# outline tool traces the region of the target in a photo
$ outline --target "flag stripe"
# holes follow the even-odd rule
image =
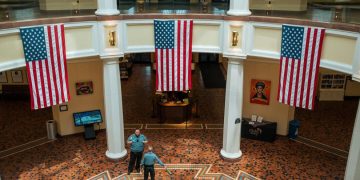
[[[192,33],[193,25],[193,21],[190,21],[190,27],[187,33],[189,34],[189,50],[188,48],[189,55],[189,66],[188,75],[189,73],[188,77],[189,89],[192,89],[192,78],[191,74],[192,60],[192,38],[193,34]]]
[[[315,84],[313,92],[317,92],[317,86],[319,78],[318,77],[319,73],[319,69],[321,56],[320,57],[322,50],[323,49],[319,47],[322,47],[323,43],[323,41],[325,33],[325,29],[321,29],[320,32],[319,46],[318,50],[317,63],[315,73],[315,81],[314,85]],[[314,103],[315,99],[314,97],[312,100],[312,105],[314,108]]]
[[[50,55],[51,56],[47,56],[51,59],[47,61],[51,64],[50,65],[51,77],[53,85],[52,88],[53,86],[54,97],[56,97],[52,100],[55,101],[53,105],[58,104],[59,102],[59,97],[58,85],[56,80],[56,76],[55,65],[53,55],[54,57],[53,48],[52,39],[51,32],[51,28],[52,27],[48,26],[45,31],[45,34],[48,34],[48,41],[49,51],[48,51]]]
[[[56,25],[55,25],[52,30],[52,34],[54,38],[55,42],[55,46],[56,58],[56,63],[58,67],[57,68],[59,74],[57,79],[60,83],[60,84],[59,88],[61,93],[60,92],[61,98],[61,103],[65,101],[63,89],[63,81],[60,79],[63,77],[62,74],[61,62],[60,57],[61,59],[59,52],[59,44],[57,36],[58,30]]]
[[[303,106],[301,107],[306,108],[307,108],[308,104],[308,88],[310,84],[309,85],[310,69],[311,59],[313,52],[313,38],[314,36],[313,31],[315,30],[311,29],[309,45],[309,52],[307,57],[306,68],[305,76],[304,91]]]
[[[181,88],[180,83],[181,85],[180,79],[181,75],[180,70],[181,72],[180,68],[180,64],[181,56],[180,58],[181,50],[180,52],[181,47],[180,49],[181,44],[180,42],[181,26],[181,21],[177,21],[177,23],[174,23],[178,25],[174,28],[177,29],[177,36],[175,38],[175,43],[173,44],[177,44],[177,56],[178,54],[177,63],[177,71],[178,76],[177,81],[178,87],[176,91],[180,91],[180,86]]]
[[[31,109],[37,109],[36,92],[36,88],[34,83],[34,79],[32,67],[32,62],[27,62],[26,65],[27,63],[26,69],[27,67],[28,78],[30,90],[31,100]]]
[[[59,57],[60,62],[61,76],[62,85],[62,89],[64,100],[64,102],[67,102],[68,100],[67,96],[68,98],[67,89],[68,89],[66,84],[66,80],[65,75],[66,77],[65,70],[65,64],[63,54],[63,47],[61,42],[62,42],[61,38],[61,34],[62,30],[61,30],[60,26],[55,26],[57,29],[57,34],[56,32],[57,37],[58,38],[56,38],[59,49],[58,48],[60,59]]]
[[[65,86],[68,86],[68,77],[67,62],[66,51],[65,34],[65,29],[64,25],[59,26],[61,27],[61,36],[60,36],[62,43],[61,42],[62,47],[62,51],[64,66],[65,82]],[[68,101],[70,100],[70,96],[69,87],[66,87],[66,100]]]
[[[313,88],[314,84],[313,84],[315,81],[315,74],[313,73],[316,68],[317,67],[313,67],[318,63],[316,63],[317,57],[317,49],[318,43],[317,41],[319,36],[318,35],[318,29],[314,29],[313,46],[312,55],[311,60],[312,58],[309,69],[310,69],[309,80],[310,86],[309,84],[308,90],[308,94],[309,98],[307,98],[307,107],[308,109],[312,109],[312,97],[314,86]]]
[[[291,64],[290,73],[289,82],[289,86],[287,100],[287,104],[290,104],[292,94],[293,90],[292,91],[293,85],[293,81],[294,65],[296,60],[294,59],[292,59],[290,60]]]
[[[184,91],[185,90],[189,89],[188,79],[189,77],[189,73],[188,75],[189,69],[189,47],[188,49],[189,45],[189,35],[187,34],[189,31],[190,26],[189,21],[184,21],[186,33],[185,31],[184,35],[184,41],[185,41],[184,45],[184,49],[185,57],[184,59],[185,63],[184,61],[185,66],[184,71],[185,77],[184,81],[185,87]]]

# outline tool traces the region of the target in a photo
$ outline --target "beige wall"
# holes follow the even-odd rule
[[[291,11],[306,11],[307,7],[307,0],[250,0],[250,9],[261,10],[272,10]],[[271,5],[269,7],[268,2],[271,1]]]
[[[294,118],[294,109],[287,105],[281,104],[277,101],[277,94],[279,79],[279,65],[278,61],[266,59],[267,62],[261,60],[265,59],[255,58],[251,57],[246,60],[244,64],[244,80],[243,117],[250,118],[253,114],[261,116],[266,120],[274,122],[277,122],[277,134],[282,135],[287,135],[288,131],[288,122]],[[270,105],[263,105],[250,103],[250,89],[251,79],[267,80],[271,80]]]
[[[23,47],[22,42],[20,37],[20,33],[12,33],[14,34],[4,35],[0,36],[0,63],[9,61],[23,59],[24,57]]]
[[[28,84],[27,76],[26,72],[27,74],[26,68],[20,68],[18,69],[11,70],[9,71],[5,71],[5,72],[7,75],[7,81],[9,82],[5,83],[0,83],[0,93],[2,90],[2,85],[21,85]],[[12,80],[11,71],[15,71],[17,70],[21,70],[23,79],[23,82],[21,83],[14,83]]]
[[[53,106],[53,116],[57,123],[57,127],[59,135],[67,135],[76,133],[83,132],[84,128],[82,127],[75,127],[73,120],[73,112],[79,112],[100,109],[104,120],[105,120],[104,104],[103,95],[103,65],[101,60],[97,56],[92,58],[81,59],[71,60],[72,63],[68,63],[69,87],[70,94],[71,98],[70,102],[67,103],[68,107],[68,111],[59,112],[59,106]],[[93,94],[85,95],[76,95],[75,84],[77,82],[83,82],[86,81],[92,81],[94,90]],[[105,123],[102,123],[100,127],[105,128]],[[97,125],[95,128],[98,129]]]
[[[39,2],[40,10],[65,10],[84,9],[97,9],[97,0],[80,0],[79,3],[80,1],[79,5],[75,4],[76,0],[40,0]]]

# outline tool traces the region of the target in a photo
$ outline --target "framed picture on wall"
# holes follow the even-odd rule
[[[7,76],[6,72],[0,72],[0,83],[7,83],[8,82],[7,77]]]
[[[76,94],[79,95],[92,94],[93,92],[93,82],[91,81],[87,81],[89,82],[80,82],[76,83]]]
[[[258,104],[269,105],[270,99],[271,81],[266,80],[262,80],[252,79],[251,82],[250,102],[253,103]]]
[[[23,83],[23,79],[22,72],[21,70],[13,70],[15,71],[11,71],[12,82],[15,83]]]
[[[61,105],[59,106],[60,112],[67,111],[68,111],[68,106],[66,105]]]

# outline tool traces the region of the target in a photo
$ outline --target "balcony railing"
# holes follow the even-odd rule
[[[151,3],[144,1],[143,3],[139,2],[125,0],[118,2],[118,6],[121,15],[150,14],[202,14],[225,15],[229,7],[227,0],[218,0],[218,2],[206,3],[208,1],[201,1],[193,3],[188,2],[185,0],[158,0],[158,3]],[[253,16],[281,17],[286,18],[302,19],[323,22],[337,22],[351,24],[360,24],[360,3],[358,4],[308,4],[306,11],[275,11],[270,9],[264,10],[251,10]],[[95,9],[82,9],[82,2],[74,0],[74,1],[67,10],[41,10],[40,3],[36,0],[0,0],[0,22],[13,21],[20,21],[47,18],[61,17],[80,16],[95,16]]]

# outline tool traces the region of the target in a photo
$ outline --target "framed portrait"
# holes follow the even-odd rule
[[[61,105],[59,106],[60,112],[67,111],[68,111],[68,106],[66,105]]]
[[[258,104],[269,105],[270,99],[271,81],[266,80],[262,80],[252,79],[251,82],[250,102],[253,103]]]
[[[8,82],[7,77],[7,76],[6,72],[0,72],[0,83],[7,83]]]
[[[79,95],[92,94],[93,92],[93,82],[91,81],[87,81],[89,82],[80,82],[76,83],[76,94]]]
[[[13,70],[15,71],[11,71],[12,82],[15,83],[23,83],[23,79],[22,72],[21,70]]]

